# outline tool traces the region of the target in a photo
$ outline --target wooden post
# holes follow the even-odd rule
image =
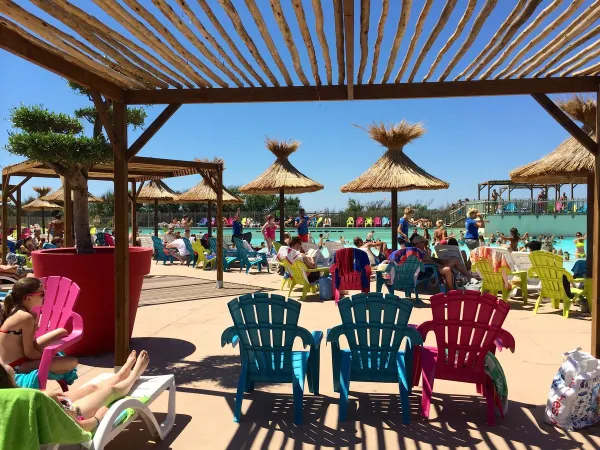
[[[212,202],[209,201],[208,204],[207,217],[207,221],[208,233],[209,237],[212,237],[212,227],[211,223],[212,219]],[[217,226],[221,225],[222,224],[217,224]]]
[[[73,219],[73,209],[72,192],[69,181],[65,178],[62,178],[63,184],[63,194],[64,216],[64,235],[65,247],[70,247],[74,246]]]
[[[126,361],[129,351],[129,288],[128,201],[128,182],[126,106],[119,102],[113,102],[113,127],[115,139],[114,148],[114,186],[115,222],[114,226],[115,238],[114,262],[115,266],[115,362],[115,368],[121,367]]]
[[[131,196],[134,198],[131,202],[131,212],[132,242],[132,246],[137,246],[137,236],[138,232],[137,215],[137,208],[136,210],[137,202],[137,192],[136,181],[132,179],[131,184],[131,192],[132,190]]]
[[[21,188],[20,185],[17,189],[16,194],[16,222],[17,236],[19,240],[21,237],[22,230],[21,215],[22,211],[21,210]]]
[[[392,250],[397,250],[398,246],[398,239],[397,241],[398,234],[397,230],[398,226],[398,213],[397,190],[391,190],[391,205],[392,213],[391,222],[392,240],[391,242],[392,246]]]
[[[155,199],[154,202],[154,234],[157,238],[158,236],[158,199]]]
[[[217,203],[216,207],[217,209],[216,213],[217,235],[217,277],[216,286],[218,289],[223,287],[224,252],[223,243],[223,234],[224,228],[222,222],[223,198],[223,167],[221,164],[217,172]]]
[[[6,265],[6,258],[8,250],[8,246],[7,244],[9,227],[8,220],[8,205],[9,185],[10,175],[4,175],[3,173],[2,178],[2,248],[2,263]]]
[[[588,243],[587,254],[587,276],[591,283],[591,289],[587,290],[592,299],[592,355],[597,358],[600,357],[600,304],[599,300],[600,290],[600,274],[597,272],[600,267],[600,155],[600,111],[596,111],[596,139],[597,151],[595,157],[595,173],[588,176],[588,202],[587,221],[588,225],[587,232]],[[600,85],[597,92],[597,102],[600,101]],[[591,214],[594,217],[590,220]],[[592,257],[588,257],[591,253]]]
[[[572,182],[570,185],[571,190],[570,188],[570,199],[573,200],[574,198],[574,185]]]
[[[285,225],[285,201],[284,190],[285,189],[281,188],[279,193],[280,199],[279,197],[279,201],[280,229],[280,243],[282,244],[284,243]]]

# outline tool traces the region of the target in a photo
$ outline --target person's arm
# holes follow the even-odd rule
[[[238,221],[239,219],[240,213],[240,209],[238,208],[236,212],[234,217],[234,221]]]
[[[303,261],[307,268],[311,269],[316,268],[316,264],[315,263],[314,258],[308,256],[304,254],[303,255]]]
[[[267,221],[265,224],[264,223],[261,229],[261,232],[264,236],[265,232],[265,229],[268,223]]]
[[[19,315],[23,318],[19,321],[22,331],[22,339],[24,354],[25,357],[35,360],[42,358],[42,352],[35,348],[37,347],[35,337],[36,319],[30,314],[21,311]]]

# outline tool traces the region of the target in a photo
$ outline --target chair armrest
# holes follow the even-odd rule
[[[434,329],[434,322],[432,321],[427,321],[425,322],[424,322],[418,326],[417,330],[421,336],[422,340],[422,344],[426,339],[426,337],[428,333]]]
[[[410,347],[414,348],[415,346],[419,345],[423,345],[423,341],[424,341],[423,337],[419,331],[419,330],[409,326],[406,330],[405,332],[405,336],[408,340],[410,344]]]
[[[322,341],[324,335],[322,331],[313,331],[312,334],[315,348],[319,348]]]
[[[567,270],[563,268],[563,275],[566,276],[567,280],[570,282],[574,282],[574,279],[572,274]]]
[[[226,329],[222,334],[221,339],[221,347],[223,347],[228,344],[230,344],[234,347],[236,346],[239,341],[239,336],[236,327],[232,326]]]
[[[313,333],[309,332],[306,328],[298,327],[297,330],[296,337],[300,337],[302,339],[303,345],[304,347],[311,346],[316,346],[315,341]],[[322,332],[315,332],[317,333],[321,333],[322,336]]]
[[[343,325],[339,325],[327,330],[327,342],[330,343],[334,343],[339,344],[339,337],[344,334],[344,327]]]
[[[538,275],[534,267],[532,267],[528,269],[527,274],[528,278],[538,278]]]
[[[497,349],[501,352],[504,348],[508,348],[513,354],[515,350],[515,340],[511,333],[503,329],[500,329],[498,336],[494,343],[495,343]]]

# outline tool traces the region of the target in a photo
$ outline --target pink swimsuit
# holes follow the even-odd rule
[[[270,239],[273,240],[275,239],[276,232],[276,228],[275,226],[273,227],[266,227],[264,231],[264,233],[265,237]]]

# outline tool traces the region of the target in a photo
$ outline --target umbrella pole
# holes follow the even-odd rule
[[[284,200],[284,190],[282,187],[280,190],[279,209],[281,210],[279,211],[280,219],[280,243],[282,243],[282,245],[284,241],[285,225],[285,221]]]
[[[43,232],[45,232],[45,225],[44,214],[44,210],[42,207],[41,211],[41,215],[42,227]]]
[[[154,202],[154,233],[155,237],[158,237],[158,199],[155,199]]]
[[[212,235],[212,223],[211,225],[212,219],[212,202],[209,201],[208,204],[207,218],[208,222],[207,224],[208,228],[208,234],[210,238]],[[217,224],[217,226],[221,225],[222,227],[222,224]]]
[[[391,201],[392,215],[391,220],[392,242],[391,240],[392,246],[392,250],[397,250],[398,241],[397,240],[398,235],[397,231],[398,215],[397,208],[398,210],[397,194],[397,190],[391,190]]]

